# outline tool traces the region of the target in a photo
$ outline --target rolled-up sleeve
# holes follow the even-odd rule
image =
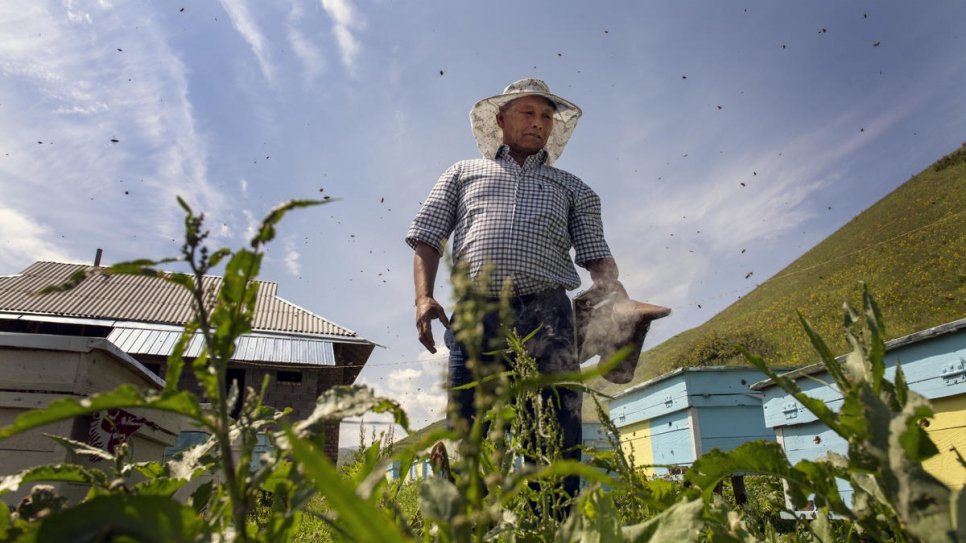
[[[569,232],[575,252],[575,262],[584,268],[587,262],[612,256],[608,245],[605,241],[601,216],[601,205],[599,197],[590,188],[585,186],[575,194],[574,203],[570,210],[569,223]]]
[[[460,164],[458,163],[450,167],[441,175],[412,222],[407,232],[405,240],[408,245],[415,249],[418,241],[424,243],[434,248],[438,253],[442,253],[442,242],[447,239],[455,227],[459,200],[459,192]]]

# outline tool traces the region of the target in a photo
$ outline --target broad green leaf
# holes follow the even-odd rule
[[[928,433],[920,425],[919,421],[929,418],[933,416],[933,412],[930,406],[925,405],[913,410],[913,414],[906,423],[905,430],[898,436],[898,441],[905,453],[907,459],[913,462],[920,462],[939,454],[939,450],[931,439]]]
[[[778,386],[790,394],[821,421],[834,431],[842,435],[837,413],[833,411],[822,401],[805,395],[796,382],[792,379],[777,375],[765,362],[760,356],[754,355],[742,347],[738,349],[750,363],[765,374]]]
[[[12,534],[11,532],[13,525],[10,508],[6,507],[2,507],[0,510],[0,540],[5,541],[12,541],[16,534]]]
[[[392,413],[396,423],[403,427],[405,431],[409,432],[408,418],[397,402],[383,398],[375,396],[371,388],[360,385],[351,386],[337,386],[323,392],[317,399],[315,408],[309,416],[295,424],[294,428],[300,436],[313,435],[322,430],[324,423],[362,415],[370,411],[379,413],[386,412]]]
[[[811,324],[800,312],[796,312],[800,322],[814,348],[820,356],[823,365],[839,386],[844,388],[847,384],[847,381],[842,371],[842,368],[822,337],[815,331]]]
[[[678,503],[656,516],[640,524],[623,527],[622,532],[624,540],[630,543],[647,543],[696,541],[705,525],[703,517],[704,511],[704,502],[699,499]]]
[[[208,265],[212,268],[216,268],[223,258],[229,257],[232,253],[229,249],[225,248],[217,250],[209,256]]]
[[[256,248],[260,245],[272,240],[275,236],[275,230],[274,228],[287,212],[296,209],[334,202],[333,198],[328,200],[291,200],[283,203],[277,206],[270,211],[263,220],[261,225],[256,235],[251,241],[251,247]]]
[[[820,507],[825,507],[837,514],[847,518],[855,518],[854,514],[847,504],[843,501],[837,486],[836,478],[848,479],[849,475],[847,469],[834,462],[821,460],[816,461],[802,460],[795,464],[792,471],[786,478],[789,483],[789,497],[796,508],[803,506],[807,500],[805,495],[812,494],[816,505]]]
[[[107,476],[99,470],[92,470],[75,464],[61,464],[59,465],[44,465],[32,467],[13,475],[6,476],[0,479],[0,495],[19,490],[21,486],[39,482],[65,482],[89,485],[107,485]]]
[[[133,490],[135,494],[142,495],[149,495],[170,497],[178,490],[187,484],[189,481],[168,478],[164,477],[156,477],[135,484]]]
[[[885,339],[886,329],[879,307],[870,294],[866,283],[862,282],[861,287],[866,326],[870,334],[868,341],[868,357],[871,367],[874,392],[878,393],[884,378],[885,366]]]
[[[275,493],[278,486],[286,484],[291,481],[293,468],[292,463],[284,459],[276,463],[273,470],[263,481],[259,487],[270,493]]]
[[[769,441],[754,441],[744,443],[732,451],[724,452],[714,448],[696,460],[685,476],[685,480],[702,489],[705,500],[710,500],[715,487],[727,477],[738,474],[761,474],[781,477],[789,483],[788,491],[790,499],[795,507],[802,507],[807,500],[807,495],[814,494],[816,503],[823,504],[828,503],[830,508],[837,513],[850,516],[848,508],[842,501],[837,489],[835,481],[835,476],[846,476],[842,470],[827,462],[814,462],[803,460],[794,466],[790,465],[780,445]]]
[[[419,489],[420,499],[420,509],[425,517],[436,521],[442,524],[450,524],[456,516],[464,513],[466,503],[455,485],[442,477],[431,477],[421,481]]]
[[[905,406],[908,400],[909,392],[908,384],[906,380],[904,372],[899,361],[896,361],[895,368],[894,389],[895,387],[896,400],[899,406]]]
[[[128,275],[135,275],[147,277],[154,277],[168,280],[166,272],[156,269],[157,266],[167,263],[175,262],[179,259],[171,258],[158,261],[147,259],[140,259],[117,263],[107,268],[105,272],[109,274]]]
[[[407,540],[393,524],[386,519],[382,511],[370,503],[357,496],[354,490],[335,468],[325,453],[309,441],[299,438],[291,427],[286,427],[285,434],[300,471],[314,484],[319,493],[325,496],[333,512],[338,515],[339,525],[356,540],[388,543]]]
[[[146,461],[144,462],[135,462],[124,465],[123,474],[125,475],[136,472],[147,478],[166,477],[168,472],[166,464],[156,461]]]
[[[812,533],[821,543],[838,543],[829,518],[829,511],[825,508],[820,508],[809,526]]]
[[[595,482],[607,486],[615,486],[621,483],[613,477],[583,462],[572,460],[557,460],[552,463],[538,468],[532,474],[522,478],[522,480],[529,481],[552,480],[572,475],[580,477],[588,482]]]
[[[219,300],[225,303],[230,307],[243,305],[248,299],[248,291],[252,288],[257,289],[257,283],[252,282],[259,269],[261,261],[261,255],[247,250],[239,250],[231,256],[226,266],[221,287],[218,294]]]
[[[455,485],[442,477],[432,477],[421,481],[419,488],[419,507],[423,517],[430,521],[427,525],[434,526],[438,534],[438,541],[446,542],[451,541],[457,542],[470,541],[472,525],[465,521],[467,505],[465,497],[461,494]],[[463,522],[455,522],[459,518],[463,518]]]
[[[878,397],[873,399],[874,405],[868,405],[864,402],[872,398],[862,396],[854,391],[848,390],[843,393],[844,398],[837,417],[838,426],[836,428],[837,433],[851,442],[857,442],[869,439],[871,417],[875,416],[874,410],[878,409],[877,413],[882,417],[881,402]]]
[[[196,513],[201,514],[207,507],[213,495],[215,495],[215,484],[213,480],[209,480],[199,485],[191,495],[191,498],[189,504]]]
[[[205,531],[205,523],[190,509],[168,498],[156,496],[114,495],[97,497],[73,507],[46,517],[38,522],[30,540],[40,543],[61,543],[69,541],[75,543],[130,540],[145,543],[161,543],[196,542]]]
[[[175,344],[172,352],[167,359],[167,365],[165,375],[165,386],[162,393],[166,396],[177,391],[185,362],[183,356],[186,348],[197,332],[198,326],[197,322],[193,320],[187,323],[183,332]]]
[[[195,278],[189,274],[168,272],[169,273],[164,273],[160,276],[166,281],[181,286],[190,292],[194,292],[196,288]]]
[[[209,353],[208,346],[205,345],[197,357],[192,362],[192,370],[195,377],[204,392],[205,397],[208,401],[215,402],[221,393],[217,379],[217,369],[209,363]]]
[[[883,491],[877,480],[873,474],[859,473],[852,473],[850,479],[850,484],[854,490],[853,503],[853,509],[858,516],[869,515],[874,516],[874,504],[881,504],[892,509],[888,498]],[[860,504],[860,500],[866,501]]]
[[[792,469],[781,446],[772,441],[753,441],[744,443],[732,451],[724,452],[718,449],[713,449],[705,453],[695,461],[685,475],[685,480],[702,489],[705,497],[709,498],[717,485],[731,475],[747,473],[776,475],[782,477],[788,476]]]
[[[952,491],[922,467],[921,459],[923,454],[933,455],[937,453],[935,445],[918,424],[924,416],[933,414],[927,399],[915,393],[910,393],[909,399],[903,410],[894,417],[889,426],[888,467],[897,484],[897,495],[890,497],[908,532],[923,542],[946,541],[955,530],[955,517],[950,505],[954,497]]]
[[[561,524],[553,540],[564,543],[606,543],[624,541],[619,521],[620,517],[614,505],[612,494],[597,488],[583,494],[574,508],[573,512],[566,522]]]
[[[28,411],[18,416],[12,424],[0,429],[0,440],[51,423],[110,409],[121,408],[146,408],[176,413],[201,423],[205,423],[199,404],[193,394],[183,391],[168,395],[146,395],[132,385],[124,384],[110,392],[98,393],[83,399],[63,398],[55,401],[45,408]]]
[[[114,461],[115,457],[112,453],[85,443],[59,436],[45,433],[44,435],[58,443],[73,455],[78,455],[89,456],[98,459]]]

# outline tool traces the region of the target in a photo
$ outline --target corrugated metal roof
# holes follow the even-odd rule
[[[255,335],[245,335],[237,339],[233,360],[245,362],[278,363],[319,366],[335,366],[336,362],[332,341],[318,339]],[[133,354],[167,356],[171,354],[182,332],[178,330],[153,329],[141,327],[115,327],[106,338],[123,351]],[[184,357],[196,357],[200,354],[203,344],[202,334],[195,334],[186,347]]]
[[[84,265],[40,261],[33,264],[18,275],[0,277],[0,310],[28,313],[165,324],[184,325],[192,315],[192,301],[189,293],[181,287],[157,278],[127,275],[93,274],[72,290],[41,296],[33,294],[44,287],[65,283],[76,271],[84,270],[90,273],[105,269]],[[366,341],[353,331],[335,324],[315,314],[277,296],[277,283],[260,281],[253,323],[253,331],[329,336],[360,341]],[[208,292],[216,292],[223,282],[220,276],[205,276],[203,283]]]

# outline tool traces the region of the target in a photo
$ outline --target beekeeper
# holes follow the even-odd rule
[[[434,285],[441,255],[441,243],[451,236],[453,260],[466,265],[471,277],[477,277],[486,262],[493,265],[487,294],[498,299],[505,282],[510,282],[515,329],[523,336],[540,327],[538,334],[526,344],[543,373],[579,371],[575,345],[573,308],[566,292],[581,285],[574,263],[588,269],[595,285],[605,288],[618,282],[618,267],[604,238],[600,199],[594,191],[574,175],[553,166],[574,131],[582,111],[575,104],[551,93],[546,83],[538,79],[523,79],[508,85],[502,94],[479,100],[470,111],[471,126],[483,158],[459,161],[442,173],[407,231],[406,242],[415,250],[414,269],[416,320],[420,342],[431,352],[436,353],[431,321],[438,319],[446,328],[444,340],[449,350],[449,380],[451,389],[473,381],[472,373],[466,368],[467,350],[455,340],[446,312],[434,297]],[[581,393],[561,387],[553,397],[557,404],[565,457],[579,459],[581,438]],[[450,392],[451,412],[468,421],[473,415],[473,388]],[[499,336],[499,316],[490,314],[483,320],[486,339]],[[567,491],[575,495],[577,481],[575,477]],[[485,352],[501,346],[486,345]],[[450,419],[451,428],[460,423]]]

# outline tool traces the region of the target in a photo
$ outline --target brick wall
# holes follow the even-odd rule
[[[342,368],[326,368],[318,371],[318,376],[316,386],[316,396],[320,395],[325,391],[335,386],[349,383],[344,382],[345,377]],[[325,426],[325,453],[335,462],[337,461],[340,435],[340,423],[330,423]]]
[[[231,366],[231,368],[245,368],[244,376],[245,386],[259,390],[266,374],[269,378],[265,399],[265,403],[277,409],[292,407],[292,420],[300,420],[310,415],[314,409],[317,397],[334,386],[344,384],[345,375],[342,369],[329,367],[313,369],[290,368],[280,369],[273,367]],[[325,426],[325,451],[334,463],[338,458],[339,435],[340,424],[332,423]],[[201,396],[202,391],[190,368],[190,361],[186,366],[179,383],[179,389],[191,391]],[[279,372],[301,373],[301,382],[279,380],[278,376]],[[149,359],[145,356],[142,362],[160,364],[159,374],[163,377],[166,369],[166,361],[162,359]]]
[[[298,372],[281,370],[281,373],[301,373],[301,382],[286,382],[278,379],[278,370],[270,369],[264,370],[259,369],[250,371],[253,373],[266,371],[270,374],[270,378],[265,397],[265,403],[279,409],[287,407],[292,407],[292,418],[299,421],[312,413],[316,402],[316,384],[318,380],[318,372],[310,370]]]

